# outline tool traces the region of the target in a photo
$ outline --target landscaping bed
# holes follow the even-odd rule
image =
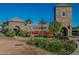
[[[65,40],[53,39],[32,39],[28,41],[27,40],[27,44],[35,46],[46,50],[50,52],[60,54],[61,55],[62,54],[66,55],[70,54],[75,51],[75,50],[77,46],[74,42],[74,41],[69,40],[63,41]]]

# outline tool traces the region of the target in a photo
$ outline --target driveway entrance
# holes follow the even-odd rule
[[[2,39],[0,36],[0,55],[48,55],[53,54],[42,49],[34,47],[35,46],[31,46],[27,44],[26,43],[26,42],[12,39],[8,38],[10,39]]]

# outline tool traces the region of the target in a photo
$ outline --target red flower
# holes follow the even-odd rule
[[[54,33],[47,31],[42,30],[40,31],[32,31],[32,34],[39,34],[50,35],[54,34]]]

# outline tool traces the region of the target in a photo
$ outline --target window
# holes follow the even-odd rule
[[[63,16],[65,16],[65,11],[62,11],[61,14]]]

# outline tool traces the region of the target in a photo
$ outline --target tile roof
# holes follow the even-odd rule
[[[10,21],[13,21],[24,22],[23,20],[17,17],[12,18]]]

